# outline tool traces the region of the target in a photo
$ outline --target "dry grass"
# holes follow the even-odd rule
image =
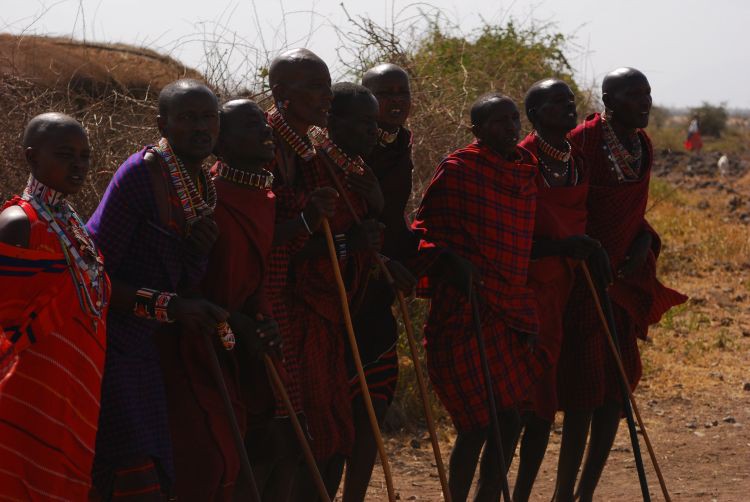
[[[200,78],[200,74],[169,58],[150,51],[122,45],[99,45],[83,44],[64,39],[40,37],[17,37],[0,34],[0,109],[4,114],[4,126],[0,132],[0,169],[3,174],[0,184],[0,196],[4,200],[24,186],[28,173],[21,154],[20,144],[24,126],[28,120],[39,113],[54,111],[68,113],[80,121],[88,132],[92,148],[91,174],[86,186],[73,200],[85,218],[94,210],[115,169],[133,152],[159,138],[155,128],[156,96],[163,85],[178,78],[187,76]]]

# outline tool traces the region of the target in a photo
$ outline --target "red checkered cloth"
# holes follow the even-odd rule
[[[301,250],[307,242],[308,236],[303,234],[286,243],[272,247],[268,263],[266,290],[266,297],[270,304],[274,319],[278,322],[283,342],[284,366],[289,376],[289,383],[287,391],[294,407],[298,412],[302,412],[302,399],[299,381],[299,370],[298,351],[293,347],[289,324],[288,304],[290,300],[289,267],[292,256]],[[276,196],[276,212],[275,219],[276,225],[298,218],[306,204],[311,190],[307,185],[303,176],[298,174],[295,184],[286,182],[279,165],[286,166],[290,163],[294,163],[294,172],[299,173],[313,170],[312,165],[317,162],[316,158],[308,162],[297,156],[281,136],[275,133],[276,151],[275,160],[265,167],[275,175],[273,191]],[[282,402],[277,399],[276,415],[281,417],[289,415]]]
[[[303,407],[313,439],[312,446],[316,458],[325,459],[336,453],[348,454],[353,440],[353,426],[348,382],[344,354],[346,339],[341,303],[330,260],[327,254],[318,258],[295,260],[294,255],[306,244],[307,236],[278,247],[272,252],[269,291],[275,316],[283,327],[284,353],[289,377],[301,391]],[[295,156],[297,177],[293,185],[285,184],[279,175],[279,185],[273,189],[277,197],[277,223],[297,217],[314,188],[334,185],[322,158],[316,157],[308,163]],[[350,303],[366,286],[366,280],[371,266],[369,253],[364,251],[350,251],[347,258],[338,261],[345,280]],[[335,215],[328,220],[333,234],[346,233],[355,223],[343,197],[340,196]],[[360,218],[365,217],[367,206],[363,199],[349,191],[346,195]],[[346,185],[343,171],[333,166],[341,184]],[[289,156],[277,153],[277,159],[289,160]],[[312,238],[323,239],[322,228]],[[280,140],[279,150],[287,146]]]
[[[638,182],[618,183],[602,135],[601,116],[595,113],[571,133],[570,139],[583,153],[590,171],[587,234],[600,240],[609,255],[613,270],[617,270],[624,261],[632,243],[644,230],[652,234],[652,246],[644,266],[629,278],[615,280],[609,291],[618,321],[617,330],[624,359],[634,358],[628,369],[631,386],[635,387],[640,377],[640,362],[636,339],[645,339],[649,325],[657,322],[668,309],[686,301],[687,297],[661,284],[656,276],[656,263],[661,247],[659,236],[645,219],[649,183],[653,158],[652,145],[644,130],[637,132],[643,146],[644,156]],[[602,324],[596,312],[591,293],[583,277],[579,272],[568,306],[565,323],[565,336],[558,375],[558,392],[562,409],[595,408],[611,397],[620,399],[618,385],[609,386],[607,382],[617,380],[601,378],[602,372],[615,372],[608,350]],[[587,362],[582,364],[582,354]]]
[[[481,316],[483,332],[498,406],[508,408],[520,402],[548,365],[546,351],[531,348],[526,339],[539,331],[534,294],[526,285],[528,264],[534,226],[536,158],[525,149],[518,148],[519,161],[509,162],[481,143],[475,142],[452,153],[440,163],[423,199],[413,226],[422,239],[417,265],[422,269],[442,251],[449,250],[473,262],[485,284],[477,288],[484,305]],[[485,386],[475,337],[470,306],[466,298],[450,285],[441,283],[440,278],[428,275],[420,281],[419,294],[432,298],[429,316],[425,328],[428,369],[435,389],[460,432],[489,425]]]
[[[563,314],[575,277],[576,261],[558,256],[550,256],[529,262],[528,283],[534,292],[538,308],[540,328],[537,344],[547,350],[552,365],[544,374],[531,393],[529,401],[522,405],[523,409],[532,411],[542,418],[553,422],[557,406],[557,386],[556,381],[557,367],[563,336]],[[538,190],[534,235],[535,239],[560,240],[571,236],[584,234],[586,229],[586,201],[588,190],[588,180],[580,152],[574,148],[570,166],[578,172],[578,183],[573,186],[549,187],[540,171],[535,178]],[[538,137],[534,134],[530,134],[519,145],[538,155]]]

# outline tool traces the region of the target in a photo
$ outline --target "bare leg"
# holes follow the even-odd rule
[[[319,502],[320,500],[316,486],[312,476],[305,462],[299,462],[298,468],[291,499],[294,502]],[[336,454],[327,459],[318,462],[318,468],[320,472],[330,499],[333,500],[338,489],[343,472],[345,457],[340,454]]]
[[[364,501],[377,454],[377,446],[367,412],[362,399],[359,395],[353,402],[353,410],[355,430],[355,440],[351,457],[347,460],[343,496],[343,502],[357,502]],[[373,400],[377,420],[381,425],[388,409],[388,404],[382,400]]]
[[[532,488],[545,454],[549,439],[551,426],[550,422],[539,417],[532,413],[526,413],[523,418],[524,432],[520,450],[520,463],[513,494],[513,502],[528,502]]]
[[[584,465],[578,489],[578,494],[582,502],[590,502],[604,468],[618,430],[622,406],[620,402],[608,402],[594,411],[591,424],[591,435],[588,453]]]
[[[466,502],[472,483],[480,453],[487,438],[487,429],[482,429],[477,431],[465,432],[459,432],[458,436],[451,454],[449,464],[449,488],[451,493],[451,497],[454,502]]]
[[[574,493],[577,476],[584,454],[589,428],[591,423],[592,411],[566,411],[564,416],[562,440],[558,463],[556,487],[557,495],[555,501],[560,502],[572,502],[574,498]]]
[[[474,501],[479,502],[490,501],[494,502],[500,499],[503,479],[500,465],[496,439],[492,433],[490,433],[483,452],[477,489]],[[520,417],[516,409],[499,412],[499,421],[506,474],[510,466],[518,439],[520,430]]]

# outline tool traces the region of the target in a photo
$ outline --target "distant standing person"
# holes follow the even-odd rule
[[[687,138],[684,144],[685,148],[689,151],[694,152],[699,155],[703,145],[700,129],[700,119],[697,115],[692,118],[688,128]]]
[[[633,68],[620,68],[609,73],[603,80],[602,97],[606,110],[604,114],[594,114],[570,133],[569,141],[582,152],[590,177],[586,234],[599,241],[609,256],[615,279],[608,289],[612,301],[622,360],[632,390],[641,378],[642,367],[637,338],[646,339],[648,326],[657,322],[666,311],[686,300],[685,296],[662,285],[656,277],[656,262],[661,250],[661,240],[645,218],[653,154],[651,142],[643,128],[647,127],[652,103],[650,85],[645,75]],[[558,396],[560,405],[565,414],[557,478],[558,502],[573,501],[575,483],[590,431],[589,448],[575,495],[583,502],[591,501],[617,432],[626,396],[621,395],[616,364],[607,344],[606,335],[587,282],[579,271],[566,311],[565,330],[558,372]],[[607,277],[594,277],[606,283]]]

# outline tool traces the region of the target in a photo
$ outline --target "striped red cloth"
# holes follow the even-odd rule
[[[12,356],[17,358],[14,368],[0,382],[0,500],[86,500],[92,483],[91,473],[100,403],[100,393],[106,342],[106,328],[104,322],[91,317],[82,311],[72,279],[58,239],[28,203],[15,198],[4,205],[19,205],[26,213],[32,226],[28,249],[0,244],[0,314],[1,330],[11,343]]]
[[[667,310],[686,301],[687,297],[661,284],[656,275],[656,264],[661,248],[661,239],[645,218],[653,156],[652,145],[644,130],[639,130],[638,135],[643,147],[643,156],[638,181],[619,183],[613,169],[610,155],[603,138],[600,114],[594,114],[572,132],[569,138],[583,153],[590,176],[590,187],[587,203],[588,213],[587,234],[599,240],[609,255],[613,270],[617,270],[624,261],[634,240],[644,231],[652,235],[652,244],[645,265],[630,277],[615,280],[609,291],[618,323],[619,341],[631,385],[634,389],[640,377],[640,360],[636,338],[645,339],[649,325],[656,323]],[[558,391],[562,409],[589,409],[600,405],[609,398],[620,399],[614,362],[608,348],[601,322],[597,314],[587,283],[579,272],[566,312],[565,335],[558,375]]]
[[[526,286],[528,264],[534,226],[536,158],[525,149],[518,148],[519,161],[509,162],[481,143],[475,142],[452,153],[439,164],[418,211],[413,228],[421,238],[418,264],[421,268],[443,250],[449,250],[471,261],[478,270],[485,284],[477,289],[483,301],[481,316],[483,332],[498,405],[503,408],[515,406],[522,400],[548,364],[546,351],[531,348],[527,338],[538,333],[538,320],[533,292]],[[435,389],[459,431],[481,428],[489,424],[485,385],[475,338],[470,306],[465,297],[451,286],[428,274],[420,283],[419,293],[432,299],[425,330],[428,369]]]
[[[542,418],[553,422],[557,408],[556,373],[563,336],[563,315],[574,281],[577,262],[560,256],[550,256],[535,260],[529,263],[528,286],[533,290],[538,308],[540,328],[537,344],[546,348],[550,358],[551,366],[535,386],[523,408],[533,411]],[[571,168],[578,171],[578,183],[573,186],[550,187],[539,171],[535,179],[538,190],[534,234],[534,238],[558,240],[571,236],[584,234],[586,229],[586,200],[588,192],[588,179],[580,152],[575,148],[571,157]],[[534,134],[530,134],[519,144],[536,155],[538,151],[538,137]]]

